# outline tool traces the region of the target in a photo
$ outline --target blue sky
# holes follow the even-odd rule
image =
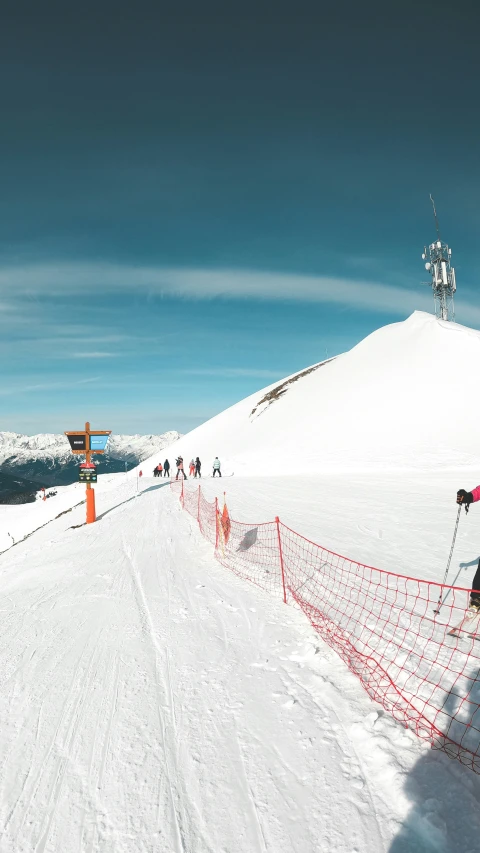
[[[435,236],[428,193],[435,195],[443,237],[451,244],[458,283],[457,320],[480,329],[478,214],[479,156],[477,10],[470,4],[340,2],[320,3],[191,4],[170,11],[156,3],[83,3],[75,9],[64,3],[16,3],[7,8],[0,35],[0,62],[3,82],[0,156],[0,428],[29,433],[79,428],[84,421],[119,432],[187,431],[239,399],[288,374],[349,348],[378,326],[406,318],[412,310],[434,308],[420,257],[424,244]]]

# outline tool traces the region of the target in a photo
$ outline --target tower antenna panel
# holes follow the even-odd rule
[[[425,247],[422,258],[425,262],[425,267],[431,276],[431,283],[434,299],[436,317],[443,320],[455,321],[454,306],[454,295],[456,288],[455,270],[451,265],[451,249],[441,240],[438,219],[434,199],[430,193],[430,198],[433,209],[437,239],[427,247]]]

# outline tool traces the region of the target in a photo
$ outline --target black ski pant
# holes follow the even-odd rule
[[[197,476],[201,478],[201,472],[200,468],[197,467],[195,470],[195,475],[194,473],[195,479]]]
[[[476,597],[480,597],[480,559],[479,561],[475,575],[472,582],[472,590],[476,590],[479,591],[478,596]]]
[[[170,469],[165,468],[164,471],[164,477],[168,477],[169,475],[169,471]]]
[[[220,469],[213,469],[213,476],[214,478],[217,473],[221,477],[222,475]]]

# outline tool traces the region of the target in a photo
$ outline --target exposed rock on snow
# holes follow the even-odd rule
[[[267,392],[252,410],[251,415],[253,417],[262,405],[266,407],[261,411],[265,411],[267,407],[284,395],[288,390],[290,385],[328,363],[335,359],[328,359],[304,370],[301,372],[285,380],[280,384],[276,386],[271,390]]]

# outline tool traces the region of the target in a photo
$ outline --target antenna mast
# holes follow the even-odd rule
[[[451,249],[441,240],[438,220],[434,200],[430,193],[433,210],[437,237],[435,242],[424,248],[422,258],[425,262],[425,269],[431,273],[436,318],[455,321],[454,306],[454,295],[456,288],[455,270],[451,265]]]
[[[434,217],[435,221],[436,230],[438,239],[441,240],[440,236],[439,225],[434,200],[431,194],[430,195],[430,199],[432,204]]]

